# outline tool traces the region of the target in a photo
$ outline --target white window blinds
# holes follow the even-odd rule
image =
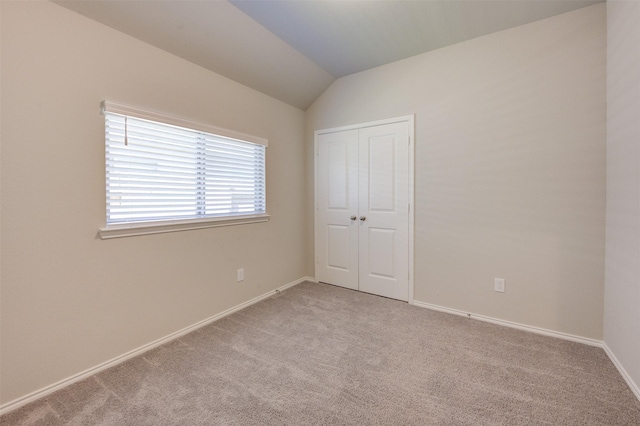
[[[107,226],[130,223],[229,217],[266,214],[265,179],[265,145],[254,143],[179,126],[109,111],[105,107]]]

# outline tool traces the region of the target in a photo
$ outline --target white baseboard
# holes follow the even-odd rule
[[[297,280],[279,287],[276,289],[254,298],[206,319],[161,338],[93,367],[14,400],[0,406],[0,415],[7,413],[74,383],[96,374],[100,372],[146,352],[154,348],[173,340],[220,319],[254,304],[305,281],[311,281],[315,282],[315,279],[310,277],[304,277]]]
[[[608,356],[619,372],[639,401],[640,401],[640,387],[634,381],[619,361],[613,352],[604,341],[602,346]]]
[[[433,310],[443,312],[491,323],[521,330],[532,332],[538,334],[562,339],[598,347],[603,347],[603,342],[599,340],[584,337],[556,331],[523,324],[495,318],[473,313],[470,313],[455,309],[440,306],[418,301],[414,301],[413,305]]]

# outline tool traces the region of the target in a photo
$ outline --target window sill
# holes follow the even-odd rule
[[[170,221],[139,223],[135,223],[114,225],[99,229],[99,235],[101,239],[108,239],[135,236],[191,230],[253,223],[266,222],[271,217],[267,214],[260,215],[240,216],[219,218],[199,219],[179,221]]]

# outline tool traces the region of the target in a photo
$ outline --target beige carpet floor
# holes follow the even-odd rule
[[[602,349],[534,334],[411,306],[405,303],[322,284],[304,283],[108,370],[59,391],[0,418],[1,425],[432,425],[640,425],[640,405]]]

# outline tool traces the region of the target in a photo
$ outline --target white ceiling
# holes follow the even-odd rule
[[[211,0],[52,0],[58,4],[238,82],[304,110],[337,78],[435,49],[594,4],[604,0],[377,0]]]

